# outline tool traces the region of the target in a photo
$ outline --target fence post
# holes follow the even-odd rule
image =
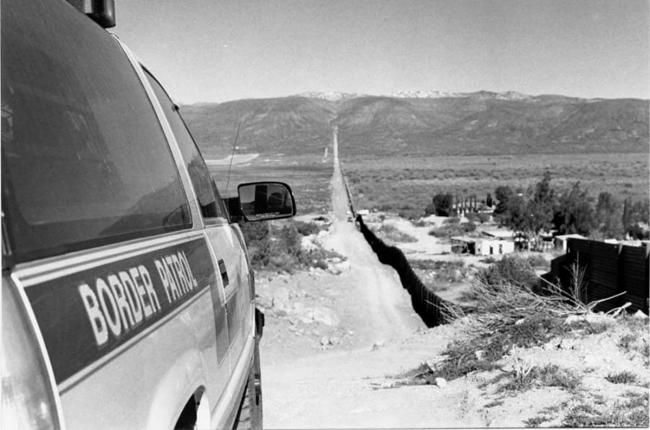
[[[626,294],[623,298],[623,303],[627,302],[629,293],[625,284],[625,279],[624,275],[625,271],[625,261],[623,253],[624,245],[619,243],[617,251],[616,272],[616,283],[617,281],[616,290],[616,294],[626,290]]]

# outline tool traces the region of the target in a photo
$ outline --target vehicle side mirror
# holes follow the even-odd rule
[[[296,212],[295,201],[289,186],[280,182],[256,182],[238,185],[238,194],[241,211],[246,222],[262,221],[292,217]]]

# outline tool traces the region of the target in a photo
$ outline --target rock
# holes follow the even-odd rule
[[[332,345],[336,345],[340,343],[340,339],[337,337],[331,337],[330,340],[330,344]]]
[[[383,347],[385,343],[383,340],[380,340],[373,343],[371,350],[377,350],[382,347]]]
[[[316,237],[315,235],[312,235],[308,236],[303,236],[301,239],[301,248],[304,250],[309,251],[317,249],[318,247],[314,242],[314,241]]]
[[[303,303],[299,302],[294,302],[292,306],[294,312],[298,314],[303,313],[305,309],[305,307]]]
[[[311,317],[313,321],[329,326],[338,326],[340,322],[338,315],[332,310],[326,307],[314,307],[311,311]]]
[[[320,339],[320,345],[323,346],[327,346],[331,344],[330,341],[330,339],[326,336],[325,336]]]
[[[486,351],[481,350],[477,350],[476,352],[475,350],[475,355],[477,360],[482,360],[484,356],[485,352]]]
[[[256,304],[260,307],[265,309],[269,309],[273,307],[272,298],[264,296],[256,295]]]
[[[649,317],[645,313],[640,310],[636,310],[638,311],[634,313],[633,316],[635,318],[641,319]]]
[[[567,324],[572,324],[572,323],[584,320],[584,317],[580,315],[570,315],[565,319],[564,323]]]
[[[287,309],[289,302],[289,289],[282,287],[278,287],[273,293],[272,299],[271,303],[274,308],[281,309]]]
[[[447,385],[447,381],[443,378],[439,377],[436,377],[435,379],[435,383],[438,387],[443,388]]]
[[[351,266],[349,261],[345,260],[347,261],[342,261],[335,264],[334,267],[341,273],[349,270]]]
[[[514,322],[515,325],[520,325],[524,323],[525,322],[525,318],[522,318]]]

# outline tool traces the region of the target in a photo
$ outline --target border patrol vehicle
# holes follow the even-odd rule
[[[294,216],[295,203],[289,187],[277,182],[241,184],[238,198],[225,203],[175,105],[158,82],[118,39],[102,28],[114,25],[113,0],[2,0],[2,265],[0,370],[2,381],[0,420],[1,429],[115,429],[232,428],[245,423],[261,428],[262,409],[258,342],[264,317],[254,309],[254,280],[241,231],[233,220],[260,221]]]

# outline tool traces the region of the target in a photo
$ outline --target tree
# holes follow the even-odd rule
[[[500,224],[516,231],[530,231],[530,225],[526,201],[522,196],[516,195],[512,195],[508,200],[507,206],[504,212],[499,216]]]
[[[630,212],[630,218],[631,224],[650,224],[649,215],[649,203],[647,198],[645,201],[639,201],[635,202],[631,205]]]
[[[595,211],[595,217],[599,232],[606,238],[614,237],[615,238],[621,238],[624,232],[622,221],[621,206],[620,202],[615,199],[611,193],[607,192],[601,192],[598,196]]]
[[[452,212],[453,198],[452,193],[437,193],[433,198],[433,204],[434,210],[436,215],[441,216],[450,216]]]
[[[649,216],[649,204],[647,199],[644,201],[639,201],[627,204],[627,217],[626,219],[627,223],[624,227],[625,232],[635,239],[648,239],[648,224],[650,223]]]
[[[496,215],[504,214],[507,210],[509,200],[515,195],[514,191],[508,186],[500,186],[495,189],[495,196],[497,203],[494,212],[495,216]]]
[[[542,230],[548,229],[552,226],[553,216],[553,210],[556,200],[555,194],[550,184],[551,180],[550,172],[546,170],[542,180],[535,185],[533,195],[527,206],[527,210],[529,218],[528,225],[530,231],[537,234]]]
[[[594,210],[591,203],[591,199],[588,194],[588,191],[580,188],[580,183],[576,182],[571,189],[560,197],[553,219],[556,228],[562,234],[567,234],[576,233],[588,236],[596,224]]]

